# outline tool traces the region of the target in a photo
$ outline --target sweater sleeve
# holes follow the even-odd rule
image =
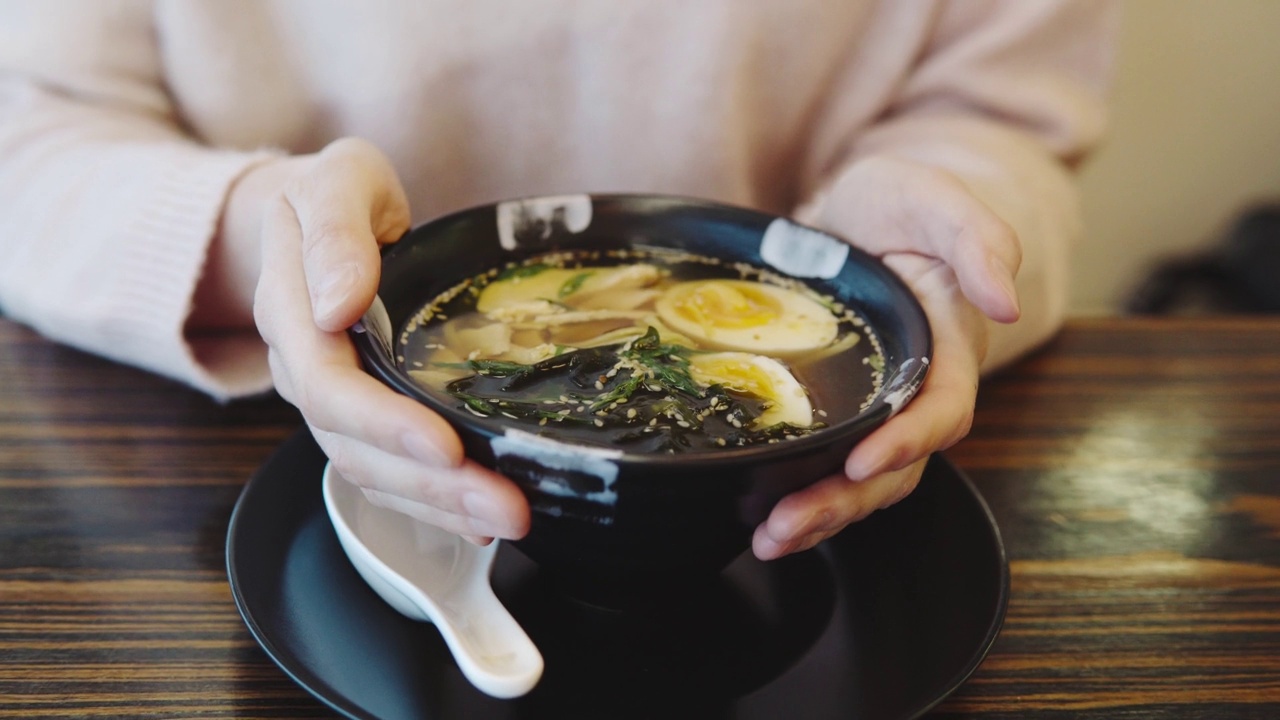
[[[841,182],[854,164],[870,156],[888,156],[948,171],[962,180],[973,194],[1014,229],[1023,247],[1023,261],[1017,279],[1023,318],[1011,325],[991,324],[991,341],[984,371],[1002,365],[1050,337],[1059,328],[1067,310],[1070,249],[1083,232],[1072,168],[1100,140],[1105,124],[1105,99],[1117,26],[1117,8],[1107,0],[973,0],[949,2],[942,1],[921,33],[919,55],[895,87],[888,111],[868,127],[826,131],[839,138],[810,160],[822,181],[796,215],[814,223],[828,204],[848,201],[850,190]]]
[[[73,4],[57,0],[0,4],[0,258],[0,311],[64,343],[173,378],[221,399],[267,390],[270,386],[265,347],[252,329],[206,337],[185,337],[184,326],[229,187],[250,167],[272,155],[265,152],[222,151],[204,147],[186,134],[164,89],[159,51],[153,34],[149,2],[122,0]]]

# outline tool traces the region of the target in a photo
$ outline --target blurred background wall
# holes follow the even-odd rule
[[[1074,315],[1115,314],[1132,288],[1158,259],[1215,243],[1243,209],[1258,201],[1280,201],[1280,0],[1123,0],[1124,21],[1112,101],[1112,129],[1107,143],[1084,165],[1081,179],[1087,238],[1077,250],[1072,275]]]

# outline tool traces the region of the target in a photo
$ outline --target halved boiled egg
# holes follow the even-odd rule
[[[755,422],[756,429],[783,422],[802,427],[809,427],[813,421],[812,405],[806,392],[784,364],[772,358],[741,352],[720,352],[716,353],[696,353],[691,355],[689,369],[694,380],[705,385],[719,384],[729,389],[753,395],[769,402],[769,406]]]
[[[776,355],[788,355],[825,347],[837,337],[839,321],[826,307],[798,292],[766,283],[742,280],[709,279],[680,283],[671,287],[657,300],[656,308],[661,319],[673,329],[715,349],[748,351]]]

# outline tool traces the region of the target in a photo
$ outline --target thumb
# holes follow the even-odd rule
[[[376,293],[380,272],[379,245],[394,242],[409,229],[410,217],[407,199],[394,169],[384,155],[370,143],[356,139],[344,139],[332,143],[315,156],[311,167],[285,190],[285,198],[296,215],[302,236],[302,261],[316,325],[325,331],[336,332],[350,326],[368,309]]]
[[[1021,263],[1022,249],[1016,231],[973,193],[962,178],[946,170],[888,156],[870,156],[855,162],[835,184],[826,203],[821,207],[819,222],[871,253],[882,257],[891,253],[907,253],[937,258],[952,268],[966,298],[990,318],[1005,323],[1017,321],[1020,311],[1014,278]]]

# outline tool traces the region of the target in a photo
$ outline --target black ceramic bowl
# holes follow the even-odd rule
[[[532,507],[532,531],[515,545],[543,567],[563,576],[605,581],[713,574],[749,547],[753,531],[780,498],[840,469],[852,447],[908,401],[922,382],[931,356],[931,335],[925,315],[910,290],[878,260],[833,237],[760,212],[688,198],[645,195],[577,196],[522,199],[464,210],[421,225],[384,251],[378,301],[351,333],[366,369],[396,390],[417,399],[448,419],[460,434],[469,457],[508,476],[523,489]],[[462,280],[524,258],[554,250],[631,248],[637,246],[672,248],[769,269],[795,278],[857,310],[878,336],[885,361],[883,389],[859,415],[795,440],[710,452],[639,455],[543,441],[527,432],[514,437],[499,426],[424,392],[395,362],[394,338],[423,305]]]

